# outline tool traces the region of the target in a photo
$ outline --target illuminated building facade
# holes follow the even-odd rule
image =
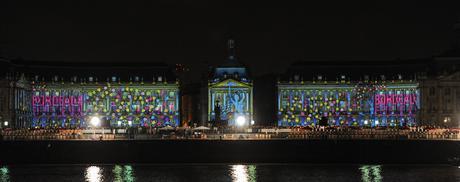
[[[233,40],[229,40],[229,56],[227,62],[223,65],[216,67],[213,71],[212,76],[208,83],[208,121],[214,121],[215,123],[224,122],[230,126],[235,126],[237,117],[243,117],[245,122],[244,125],[249,125],[253,118],[253,92],[252,81],[249,80],[247,68],[237,62],[234,52],[234,45]]]
[[[279,104],[278,110],[279,126],[298,126],[317,125],[323,117],[328,118],[328,125],[369,126],[377,126],[414,125],[416,122],[416,118],[420,105],[419,98],[420,96],[417,83],[378,83],[372,82],[363,82],[339,84],[310,83],[298,84],[280,84],[278,100]]]
[[[90,117],[98,116],[105,127],[162,127],[167,125],[174,126],[180,126],[179,105],[179,83],[169,71],[166,65],[145,66],[141,67],[133,66],[128,67],[100,66],[80,68],[72,68],[64,66],[33,66],[25,68],[20,65],[13,65],[21,76],[9,78],[23,85],[14,89],[13,100],[16,113],[12,119],[16,127],[24,127],[45,128],[49,127],[64,128],[77,128],[89,126]],[[40,70],[48,70],[49,74]]]
[[[134,126],[151,127],[159,127],[167,125],[175,126],[179,126],[178,97],[179,91],[177,86],[159,83],[154,85],[152,83],[130,84],[107,83],[97,84],[94,83],[64,88],[59,84],[55,85],[35,84],[32,85],[32,112],[33,114],[31,127],[43,127],[50,126],[67,128],[70,127],[84,127],[88,125],[87,121],[93,116],[100,116],[108,125],[116,127]]]
[[[246,67],[238,62],[235,55],[234,44],[232,39],[229,43],[229,55],[225,64],[210,69],[200,83],[183,84],[180,89],[178,80],[170,67],[163,64],[135,64],[123,65],[95,63],[63,64],[14,61],[0,59],[0,90],[0,127],[26,128],[61,127],[65,128],[86,127],[90,117],[99,116],[106,127],[128,127],[132,126],[153,127],[188,125],[202,125],[209,122],[224,126],[235,126],[238,118],[244,118],[246,126],[254,120],[253,82]],[[256,102],[259,121],[265,125],[296,126],[318,125],[320,120],[332,125],[357,126],[402,126],[421,125],[460,126],[460,42],[452,50],[432,58],[412,60],[382,61],[301,62],[293,64],[284,74],[261,78],[256,83]],[[176,64],[176,75],[181,75],[182,80],[191,79],[191,74],[184,65]]]
[[[327,120],[327,125],[342,126],[368,126],[372,127],[379,126],[412,126],[416,124],[419,118],[421,105],[420,100],[420,85],[415,72],[411,75],[406,72],[396,73],[406,66],[393,66],[393,68],[387,68],[387,70],[393,70],[384,74],[377,71],[371,72],[366,72],[366,70],[377,70],[384,65],[363,66],[363,63],[350,63],[344,64],[324,63],[318,64],[312,63],[296,64],[294,68],[290,68],[292,75],[289,81],[278,81],[277,117],[279,126],[313,126],[318,125],[320,120]],[[337,70],[349,70],[340,72],[331,72],[330,69]],[[302,70],[311,70],[310,74],[303,72]],[[308,80],[304,80],[305,77],[312,78]],[[361,70],[355,72],[353,69]]]
[[[346,61],[334,62],[328,61],[295,63],[279,78],[277,86],[278,94],[276,118],[279,126],[294,126],[317,125],[319,119],[327,120],[329,125],[367,126],[422,125],[428,125],[460,127],[460,25],[458,21],[454,27],[454,35],[451,48],[439,55],[424,59],[385,61]]]

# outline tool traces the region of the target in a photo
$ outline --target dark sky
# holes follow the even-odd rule
[[[94,1],[71,0],[47,2],[40,1],[24,3],[0,0],[1,22],[0,52],[2,57],[52,61],[98,61],[103,62],[118,61],[186,63],[192,65],[192,69],[203,69],[204,61],[213,64],[223,63],[226,56],[226,39],[231,35],[236,39],[238,59],[251,68],[254,75],[283,71],[290,63],[300,60],[378,60],[428,57],[440,53],[449,48],[453,35],[453,25],[460,17],[460,9],[457,3],[443,4],[438,1],[427,3],[412,1],[397,1],[393,4],[389,1],[371,2],[346,1],[305,4],[271,3],[261,2],[250,4],[245,1],[204,2],[192,1],[152,0],[148,2],[132,1]]]

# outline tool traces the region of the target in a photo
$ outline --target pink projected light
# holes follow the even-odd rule
[[[49,112],[57,112],[57,115],[66,115],[66,111],[67,111],[73,115],[81,115],[81,114],[83,107],[83,100],[82,96],[33,96],[32,99],[33,110],[33,114],[36,116],[41,115],[38,113]]]
[[[386,112],[395,112],[404,113],[404,110],[408,111],[411,113],[416,103],[417,99],[417,94],[413,93],[409,94],[376,94],[374,98],[375,106],[375,114]]]

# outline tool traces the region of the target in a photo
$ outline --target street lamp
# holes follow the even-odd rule
[[[246,121],[246,118],[243,116],[238,116],[236,120],[236,122],[237,126],[241,126],[245,125]]]
[[[94,127],[96,127],[100,125],[100,118],[97,116],[93,116],[90,121],[91,125]]]
[[[8,127],[9,123],[8,121],[4,121],[4,126],[7,127]]]
[[[445,117],[444,120],[444,125],[446,125],[446,126],[450,124],[451,120],[451,118],[449,117]]]
[[[93,136],[94,140],[96,138],[95,129],[96,127],[100,125],[100,118],[96,115],[97,116],[93,116],[90,120],[90,124],[92,125],[93,132]]]

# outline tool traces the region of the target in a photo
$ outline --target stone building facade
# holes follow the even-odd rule
[[[160,127],[168,125],[175,126],[180,126],[180,101],[179,82],[175,77],[170,67],[164,64],[151,64],[147,65],[132,63],[128,65],[115,64],[73,63],[30,62],[18,60],[14,61],[2,60],[3,75],[0,80],[1,84],[0,91],[0,115],[2,127],[15,128],[47,128],[51,127],[68,128],[81,128],[88,127],[91,117],[99,117],[105,127]]]
[[[279,77],[278,86],[278,112],[278,126],[309,125],[323,117],[327,118],[330,124],[337,125],[366,125],[373,126],[378,125],[382,126],[397,125],[415,125],[460,126],[460,56],[454,56],[459,54],[449,54],[426,59],[387,61],[343,61],[301,62],[292,65],[285,74]],[[319,111],[316,105],[311,109],[306,101],[302,101],[306,108],[293,100],[300,94],[310,92],[318,92],[325,91],[329,94],[341,95],[346,98],[324,98],[311,104],[324,105]],[[356,89],[365,93],[374,92],[374,94],[367,97],[368,103],[363,105],[362,96],[356,93]],[[379,111],[376,108],[382,105],[377,104],[376,98],[380,98],[385,95],[385,110]],[[325,106],[331,104],[331,100],[338,100],[330,106],[340,110],[330,112]],[[404,96],[398,101],[398,92],[406,92],[414,94]],[[356,107],[341,107],[338,102],[349,103]],[[411,107],[412,111],[407,111],[407,106],[411,105],[412,97],[416,107]],[[318,98],[305,94],[304,98]],[[364,87],[376,87],[380,87],[374,90]],[[409,102],[405,101],[406,96],[408,96]],[[414,121],[408,124],[407,119]],[[402,111],[399,107],[406,107]],[[297,103],[294,108],[292,103]],[[350,111],[342,111],[344,108]],[[289,95],[292,94],[292,100]]]

